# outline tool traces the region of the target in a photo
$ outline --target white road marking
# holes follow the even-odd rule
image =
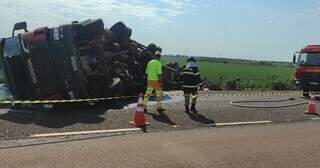
[[[53,133],[41,134],[35,134],[28,136],[32,138],[48,137],[59,136],[76,135],[92,134],[101,133],[113,133],[128,132],[139,131],[142,129],[138,128],[129,128],[125,129],[120,129],[104,130],[98,130],[88,131],[72,132]]]
[[[56,133],[38,134],[34,134],[29,136],[29,137],[34,138],[49,137],[58,136],[77,135],[91,134],[102,133],[113,133],[130,132],[139,131],[142,129],[138,128],[129,128],[125,129],[121,129],[103,130],[83,131],[79,132],[70,132]],[[269,120],[266,120],[262,121],[257,121],[241,122],[237,122],[221,123],[207,124],[207,126],[228,126],[241,125],[260,124],[264,124],[271,123],[273,122]],[[317,118],[309,118],[312,120],[320,120],[320,117],[315,117]],[[176,128],[180,126],[175,125],[172,127]],[[287,121],[288,122],[290,122],[289,118]]]
[[[265,121],[259,121],[243,122],[235,122],[225,123],[221,123],[207,124],[210,126],[228,126],[237,125],[241,125],[256,124],[261,124],[272,123],[272,121],[267,120]]]
[[[8,110],[0,110],[0,114],[7,114],[8,112]]]

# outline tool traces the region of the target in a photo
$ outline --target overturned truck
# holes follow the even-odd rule
[[[26,22],[22,22],[15,24],[11,38],[0,39],[0,59],[2,71],[14,99],[25,100],[75,99],[84,98],[94,98],[127,95],[134,95],[144,90],[145,84],[145,69],[148,62],[152,59],[152,55],[158,46],[151,44],[147,47],[131,39],[132,30],[120,21],[107,30],[102,20],[98,19],[90,20],[82,22],[75,21],[71,23],[52,28],[42,27],[30,32],[28,31]],[[164,65],[165,89],[175,89],[180,87],[179,76],[179,68]],[[17,35],[14,33],[19,30],[25,31]]]

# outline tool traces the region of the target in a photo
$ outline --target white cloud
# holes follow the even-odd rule
[[[175,9],[182,9],[186,7],[190,6],[190,1],[188,0],[160,0],[158,1],[164,4],[168,4],[166,5],[170,6]]]
[[[48,20],[57,20],[62,18],[67,19],[81,19],[101,17],[116,20],[125,18],[136,19],[136,21],[142,21],[148,23],[153,23],[153,24],[170,22],[174,17],[188,13],[192,9],[196,7],[193,0],[155,0],[151,1],[147,0],[80,0],[56,0],[52,1],[40,0],[30,0],[26,1],[18,0],[0,0],[0,14],[2,15],[6,12],[14,15],[23,16],[26,18],[36,18],[40,16],[46,16]]]

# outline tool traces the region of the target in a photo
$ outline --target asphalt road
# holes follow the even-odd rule
[[[163,114],[159,115],[155,110],[155,106],[151,106],[149,110],[150,113],[146,115],[147,119],[151,124],[148,128],[148,132],[175,130],[194,128],[198,128],[218,123],[258,121],[262,121],[266,120],[274,122],[301,121],[308,120],[314,116],[305,115],[306,105],[302,105],[293,107],[272,109],[248,108],[237,107],[230,105],[230,101],[239,100],[279,100],[290,97],[296,97],[295,101],[283,102],[280,104],[287,104],[308,101],[299,95],[278,95],[274,96],[268,95],[253,95],[260,93],[254,92],[250,95],[245,95],[244,92],[201,92],[199,96],[199,101],[198,105],[199,115],[186,115],[184,112],[184,105],[183,98],[179,92],[174,96],[166,96],[164,106],[168,110]],[[14,140],[27,138],[31,135],[36,134],[61,132],[117,129],[128,128],[132,127],[128,122],[132,120],[135,109],[135,105],[136,99],[122,101],[106,102],[90,108],[86,105],[72,105],[61,107],[56,110],[50,111],[33,110],[34,114],[27,114],[8,112],[8,108],[0,110],[0,145],[4,140]],[[257,105],[279,105],[279,103],[271,103],[265,104],[261,103]],[[267,94],[270,92],[264,92]]]
[[[56,167],[89,167],[93,168],[108,167],[190,167],[201,168],[201,167],[260,168],[267,168],[271,167],[284,168],[302,168],[306,167],[311,168],[316,168],[320,167],[320,133],[319,135],[320,124],[315,120],[306,122],[235,127],[209,128],[203,128],[175,131],[128,135],[77,141],[6,149],[0,149],[0,157],[1,167],[30,167],[34,168],[39,167],[43,168]]]

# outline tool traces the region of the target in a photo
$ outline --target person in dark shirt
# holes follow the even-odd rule
[[[196,59],[194,57],[190,57],[187,59],[187,63],[185,66],[183,70],[182,76],[183,84],[183,90],[185,98],[185,112],[189,114],[191,112],[190,111],[196,114],[197,114],[196,106],[198,93],[198,89],[199,85],[201,82],[200,74],[196,63]],[[192,95],[191,107],[189,110],[190,101],[190,97]]]

